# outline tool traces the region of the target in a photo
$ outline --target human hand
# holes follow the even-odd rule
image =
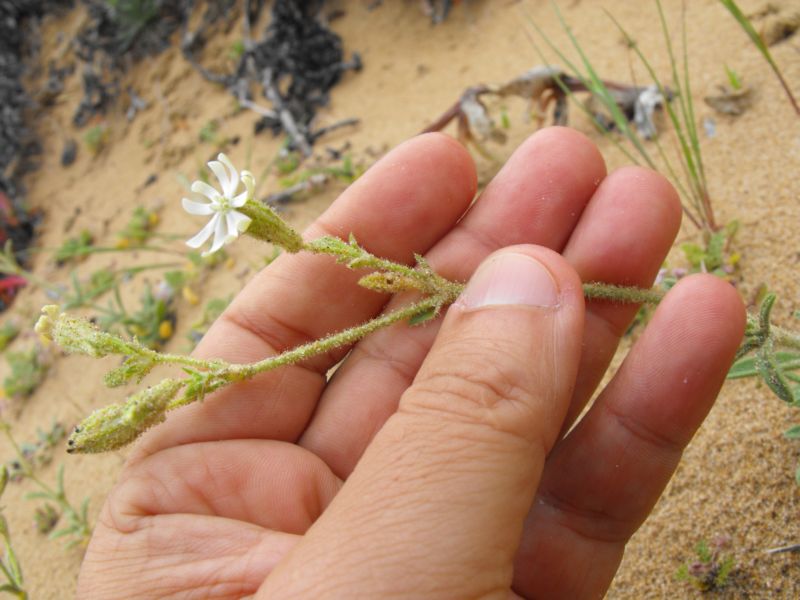
[[[678,230],[681,209],[675,192],[659,174],[640,168],[625,168],[608,175],[594,144],[572,129],[542,130],[523,143],[469,211],[476,185],[473,161],[456,142],[437,134],[415,137],[390,153],[347,190],[305,235],[354,235],[372,254],[410,263],[417,251],[445,278],[465,280],[484,264],[445,318],[422,327],[392,326],[357,343],[329,382],[325,374],[347,354],[344,349],[228,387],[199,404],[180,409],[142,439],[103,508],[79,578],[79,598],[403,597],[426,598],[508,597],[545,598],[594,598],[602,596],[613,578],[628,539],[648,515],[717,394],[743,333],[744,311],[735,289],[712,275],[684,278],[665,298],[625,362],[574,430],[569,429],[597,387],[636,306],[583,301],[580,280],[650,286]],[[203,339],[195,354],[247,363],[351,326],[402,303],[356,286],[359,275],[325,257],[284,254],[251,281]]]

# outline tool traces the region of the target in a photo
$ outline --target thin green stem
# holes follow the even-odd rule
[[[283,366],[292,364],[315,355],[321,354],[346,345],[352,344],[370,333],[398,322],[406,320],[429,310],[433,310],[446,303],[442,297],[430,297],[398,310],[386,314],[358,326],[332,334],[328,336],[300,346],[276,356],[251,364],[233,366],[227,371],[234,377],[244,379]]]

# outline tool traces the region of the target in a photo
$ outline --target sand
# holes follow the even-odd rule
[[[800,598],[800,554],[765,555],[766,548],[800,542],[800,487],[793,482],[800,446],[780,435],[800,418],[755,381],[728,382],[649,520],[633,538],[608,598],[620,599],[699,596],[673,576],[681,563],[692,560],[692,547],[701,538],[729,535],[738,567],[729,587],[711,595],[729,598]],[[38,244],[49,249],[86,228],[103,244],[112,245],[134,206],[163,204],[161,233],[192,233],[178,203],[182,190],[178,175],[194,180],[199,166],[217,152],[213,144],[198,142],[198,131],[212,119],[220,120],[220,134],[243,140],[225,149],[236,164],[262,168],[274,155],[281,141],[266,134],[250,137],[254,114],[236,111],[227,92],[202,80],[173,48],[156,58],[144,60],[133,68],[128,77],[150,106],[129,124],[119,106],[104,119],[110,131],[107,148],[93,158],[82,144],[76,163],[65,169],[59,161],[65,135],[81,139],[83,132],[72,130],[70,118],[81,95],[74,77],[57,102],[36,124],[44,145],[40,170],[27,179],[30,204],[45,213]],[[800,179],[796,176],[800,149],[800,124],[771,72],[736,24],[717,2],[688,2],[691,71],[698,120],[714,119],[715,137],[701,136],[709,184],[720,222],[736,218],[743,224],[736,243],[743,256],[740,288],[747,299],[762,281],[780,295],[775,317],[785,324],[800,306],[798,271],[800,267]],[[542,62],[529,42],[532,18],[566,49],[563,34],[548,3],[501,0],[462,2],[447,22],[433,29],[414,2],[388,2],[369,12],[366,0],[341,1],[345,16],[331,25],[343,36],[346,52],[359,51],[365,63],[362,73],[347,74],[317,118],[320,125],[356,115],[362,122],[358,128],[335,133],[324,141],[334,148],[349,142],[354,159],[368,166],[384,150],[417,133],[451,104],[468,85],[503,82]],[[57,355],[44,383],[24,405],[6,401],[18,440],[31,440],[55,418],[71,426],[91,409],[122,397],[99,383],[108,363]],[[29,483],[10,484],[3,503],[33,599],[72,597],[81,558],[81,549],[67,550],[37,533],[32,525],[35,502],[22,499],[33,488]],[[633,64],[620,36],[603,15],[600,2],[563,2],[563,12],[604,78],[621,81],[646,80],[642,69]],[[53,481],[57,464],[64,463],[66,490],[74,502],[87,495],[94,520],[123,463],[123,453],[78,457],[63,455],[61,442],[53,464],[39,472],[44,480]],[[624,23],[659,72],[668,78],[669,67],[654,8],[648,4],[609,0],[602,5]],[[733,68],[757,91],[752,108],[737,119],[716,114],[701,101],[725,80],[724,64]],[[258,266],[244,258],[250,240],[232,248],[233,266],[215,270],[198,289],[204,299],[235,294]],[[80,9],[62,18],[44,22],[42,57],[57,55],[81,22]],[[285,215],[299,228],[309,223],[343,189],[339,183],[308,200],[287,206]],[[500,162],[535,128],[523,119],[523,103],[507,103],[512,125],[506,145],[488,145]],[[789,83],[800,81],[800,38],[796,36],[771,48]],[[205,63],[224,69],[229,47],[240,36],[238,26],[216,34],[203,54]],[[612,169],[627,161],[573,109],[571,124],[596,140]],[[188,325],[198,318],[202,307],[180,302],[177,334],[166,348],[183,352]],[[46,300],[41,290],[25,290],[7,315],[30,320]],[[40,258],[34,264],[35,273],[52,281],[66,281],[69,273]],[[142,252],[117,255],[117,265],[141,264],[154,258]],[[83,275],[110,262],[109,256],[93,256],[78,267]],[[497,170],[498,164],[477,156],[478,169],[484,183]],[[145,277],[124,286],[124,298],[132,301],[140,294]],[[678,24],[680,2],[665,0],[668,20]],[[741,1],[744,10],[752,13],[766,6],[764,2]],[[680,240],[696,239],[696,231],[685,225]],[[11,346],[19,350],[32,342],[28,334]],[[9,444],[1,443],[0,456],[10,457]],[[277,189],[277,179],[270,177],[265,188]],[[680,252],[673,252],[671,264],[681,264]],[[153,185],[143,186],[152,174],[159,175]],[[787,10],[791,2],[770,2]]]

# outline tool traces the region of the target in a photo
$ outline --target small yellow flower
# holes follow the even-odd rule
[[[182,295],[184,299],[190,304],[194,306],[198,305],[200,301],[199,297],[190,286],[184,286],[182,289]]]
[[[158,330],[158,333],[161,339],[166,340],[172,337],[174,331],[172,323],[170,320],[165,320],[160,323]]]

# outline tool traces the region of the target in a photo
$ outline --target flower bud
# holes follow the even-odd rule
[[[173,379],[165,379],[158,384],[132,395],[125,403],[111,405],[95,411],[75,428],[68,442],[67,453],[96,453],[118,449],[130,443],[149,428],[165,420],[165,414],[169,403],[186,382]]]
[[[238,209],[241,213],[250,218],[251,222],[246,231],[248,235],[274,244],[294,253],[299,251],[305,246],[302,237],[284,221],[269,207],[249,198],[245,205]]]
[[[42,308],[42,314],[36,324],[34,329],[43,339],[54,342],[63,350],[68,353],[83,354],[97,358],[112,354],[125,354],[133,351],[133,346],[118,337],[103,331],[86,319],[71,316],[60,312],[59,307],[55,305],[48,305]]]

